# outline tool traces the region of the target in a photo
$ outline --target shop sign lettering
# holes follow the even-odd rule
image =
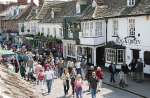
[[[128,38],[123,38],[125,39],[118,38],[116,39],[116,43],[122,45],[140,45],[141,43],[141,41],[135,38],[130,37]]]

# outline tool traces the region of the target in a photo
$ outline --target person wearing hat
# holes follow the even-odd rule
[[[96,98],[97,85],[99,81],[98,80],[97,76],[96,78],[96,73],[94,72],[92,72],[92,77],[89,79],[90,89],[92,96],[92,98]]]

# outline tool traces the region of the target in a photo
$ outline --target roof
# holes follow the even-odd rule
[[[44,17],[46,18],[41,21],[45,23],[46,22],[50,23],[48,22],[53,23],[62,23],[64,18],[64,17],[69,16],[74,16],[76,13],[76,9],[75,5],[76,7],[76,2],[74,1],[67,1],[69,2],[65,2],[57,4],[56,4],[50,8],[49,9],[49,10],[46,16]],[[54,18],[51,18],[51,8],[54,8]]]
[[[145,15],[150,14],[150,0],[136,0],[136,5],[132,7],[127,6],[127,0],[104,0],[104,4],[100,6],[98,4],[97,8],[96,8],[92,10],[92,7],[88,13],[85,13],[84,17],[81,19],[95,19],[109,17],[113,17],[128,16],[144,15],[145,13]],[[94,16],[96,17],[93,17]]]
[[[0,16],[1,16],[5,17],[2,19],[7,20],[15,20],[20,19],[21,20],[25,20],[25,19],[30,12],[32,8],[32,6],[33,6],[35,5],[28,4],[26,5],[13,5],[9,7],[1,13],[0,12]],[[19,12],[19,14],[14,15],[10,15],[10,12],[11,14],[13,10],[15,10],[16,9],[20,9]],[[16,11],[16,13],[17,13],[17,12]]]

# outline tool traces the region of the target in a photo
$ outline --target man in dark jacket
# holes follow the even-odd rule
[[[97,89],[98,79],[96,76],[96,73],[94,72],[92,72],[92,77],[90,77],[89,82],[90,86],[89,84],[91,90],[92,98],[96,98],[96,93]]]
[[[115,83],[115,79],[114,76],[116,72],[116,67],[112,62],[109,67],[109,70],[111,74],[110,78],[110,82],[111,82]]]
[[[143,71],[144,65],[142,61],[142,59],[138,59],[138,61],[136,67],[136,71],[137,75],[136,76],[137,82],[142,82],[144,78],[144,74]]]
[[[129,69],[126,63],[124,62],[122,66],[121,65],[121,69],[124,73],[124,79],[125,85],[129,85],[127,83],[127,75],[129,71]]]
[[[88,82],[89,84],[90,79],[92,76],[92,72],[96,71],[94,70],[94,66],[90,66],[88,69],[85,77],[86,77],[86,79]],[[90,90],[90,85],[89,87],[89,92]]]

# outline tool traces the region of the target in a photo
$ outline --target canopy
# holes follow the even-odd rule
[[[0,49],[0,55],[15,55],[15,53],[10,50],[4,50]]]

